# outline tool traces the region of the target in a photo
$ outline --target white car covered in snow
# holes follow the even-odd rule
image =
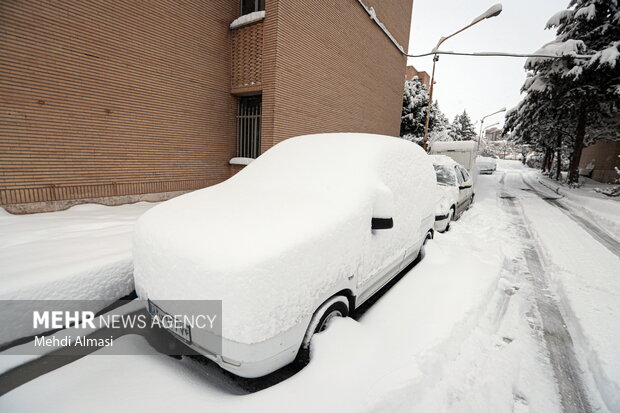
[[[309,135],[285,140],[266,152],[240,172],[223,183],[174,198],[149,210],[137,221],[134,247],[135,281],[138,295],[158,305],[166,300],[223,300],[222,354],[215,354],[201,338],[190,335],[189,346],[219,364],[223,368],[243,377],[259,377],[286,365],[305,353],[313,334],[322,330],[331,318],[348,314],[374,294],[417,257],[425,241],[433,236],[436,178],[430,159],[419,146],[402,139],[371,134],[346,133]]]
[[[438,193],[438,201],[435,212],[435,224],[434,228],[439,232],[443,232],[449,229],[451,221],[459,218],[466,209],[468,209],[473,202],[474,196],[473,180],[466,169],[451,158],[444,155],[430,155],[436,174]]]
[[[497,162],[494,158],[478,156],[476,159],[477,168],[480,174],[493,174],[496,170],[497,166]]]

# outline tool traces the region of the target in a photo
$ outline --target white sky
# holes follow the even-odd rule
[[[436,65],[434,98],[450,121],[466,108],[474,123],[483,117],[504,107],[510,109],[520,101],[520,89],[525,78],[524,64],[526,58],[448,56],[442,55]],[[516,53],[532,53],[555,37],[555,30],[544,30],[547,20],[556,12],[566,8],[570,0],[503,0],[503,12],[498,16],[483,21],[443,43],[440,50],[466,52],[491,51],[502,51]],[[414,0],[409,48],[409,54],[421,54],[431,50],[442,36],[446,36],[464,27],[499,0]],[[431,75],[432,57],[408,59],[419,71],[426,71]],[[485,125],[490,125],[498,121],[503,125],[503,113],[485,119]]]

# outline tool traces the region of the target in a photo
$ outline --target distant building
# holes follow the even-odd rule
[[[364,132],[399,136],[406,59],[391,39],[408,51],[412,1],[365,0],[332,2],[291,0],[195,0],[160,2],[131,2],[111,0],[102,3],[87,1],[59,2],[5,1],[0,14],[2,69],[0,77],[4,127],[0,129],[0,205],[14,212],[35,212],[67,208],[75,203],[94,202],[112,204],[162,199],[222,182],[240,169],[251,158],[255,158],[284,139],[303,134],[330,132]]]
[[[620,174],[616,171],[620,169],[620,142],[614,141],[601,140],[583,149],[579,167],[581,174],[589,177],[597,181],[605,183],[616,183],[620,178]]]
[[[502,135],[503,129],[500,129],[493,127],[488,129],[485,132],[485,138],[489,141],[497,141],[502,139]]]
[[[419,71],[413,66],[407,66],[406,73],[406,80],[412,80],[416,75],[428,90],[430,87],[430,77],[428,73],[424,71]]]

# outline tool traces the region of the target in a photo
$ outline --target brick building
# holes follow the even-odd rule
[[[62,209],[79,202],[119,203],[161,199],[221,182],[240,168],[232,158],[253,158],[280,141],[296,135],[323,132],[358,131],[398,136],[406,60],[396,44],[407,50],[412,6],[412,0],[343,0],[335,2],[305,2],[298,0],[189,0],[181,2],[145,2],[127,1],[87,2],[75,0],[43,2],[9,0],[0,2],[2,119],[0,123],[0,205],[15,213]]]
[[[406,80],[412,80],[415,76],[416,78],[417,76],[424,86],[428,89],[430,88],[430,75],[425,71],[419,71],[413,66],[407,66],[406,71]]]
[[[618,141],[599,140],[593,144],[584,148],[580,160],[579,168],[581,173],[597,181],[605,183],[618,183],[620,179],[620,144]]]

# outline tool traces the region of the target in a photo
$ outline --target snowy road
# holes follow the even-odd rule
[[[478,177],[475,205],[447,233],[438,235],[428,246],[426,258],[413,268],[371,305],[358,312],[353,319],[336,320],[327,331],[317,336],[311,363],[297,374],[289,370],[263,381],[239,380],[219,370],[213,363],[201,363],[191,359],[178,360],[165,356],[86,356],[33,379],[0,397],[0,411],[49,411],[53,412],[110,411],[145,412],[198,408],[218,412],[257,411],[362,411],[367,412],[420,411],[469,412],[620,412],[620,292],[619,259],[602,237],[595,236],[601,227],[591,220],[589,229],[545,198],[546,191],[529,178],[532,172],[515,163],[504,162],[495,175]],[[117,340],[117,346],[149,346],[143,338],[129,334]],[[618,242],[611,233],[604,233],[613,242]]]

